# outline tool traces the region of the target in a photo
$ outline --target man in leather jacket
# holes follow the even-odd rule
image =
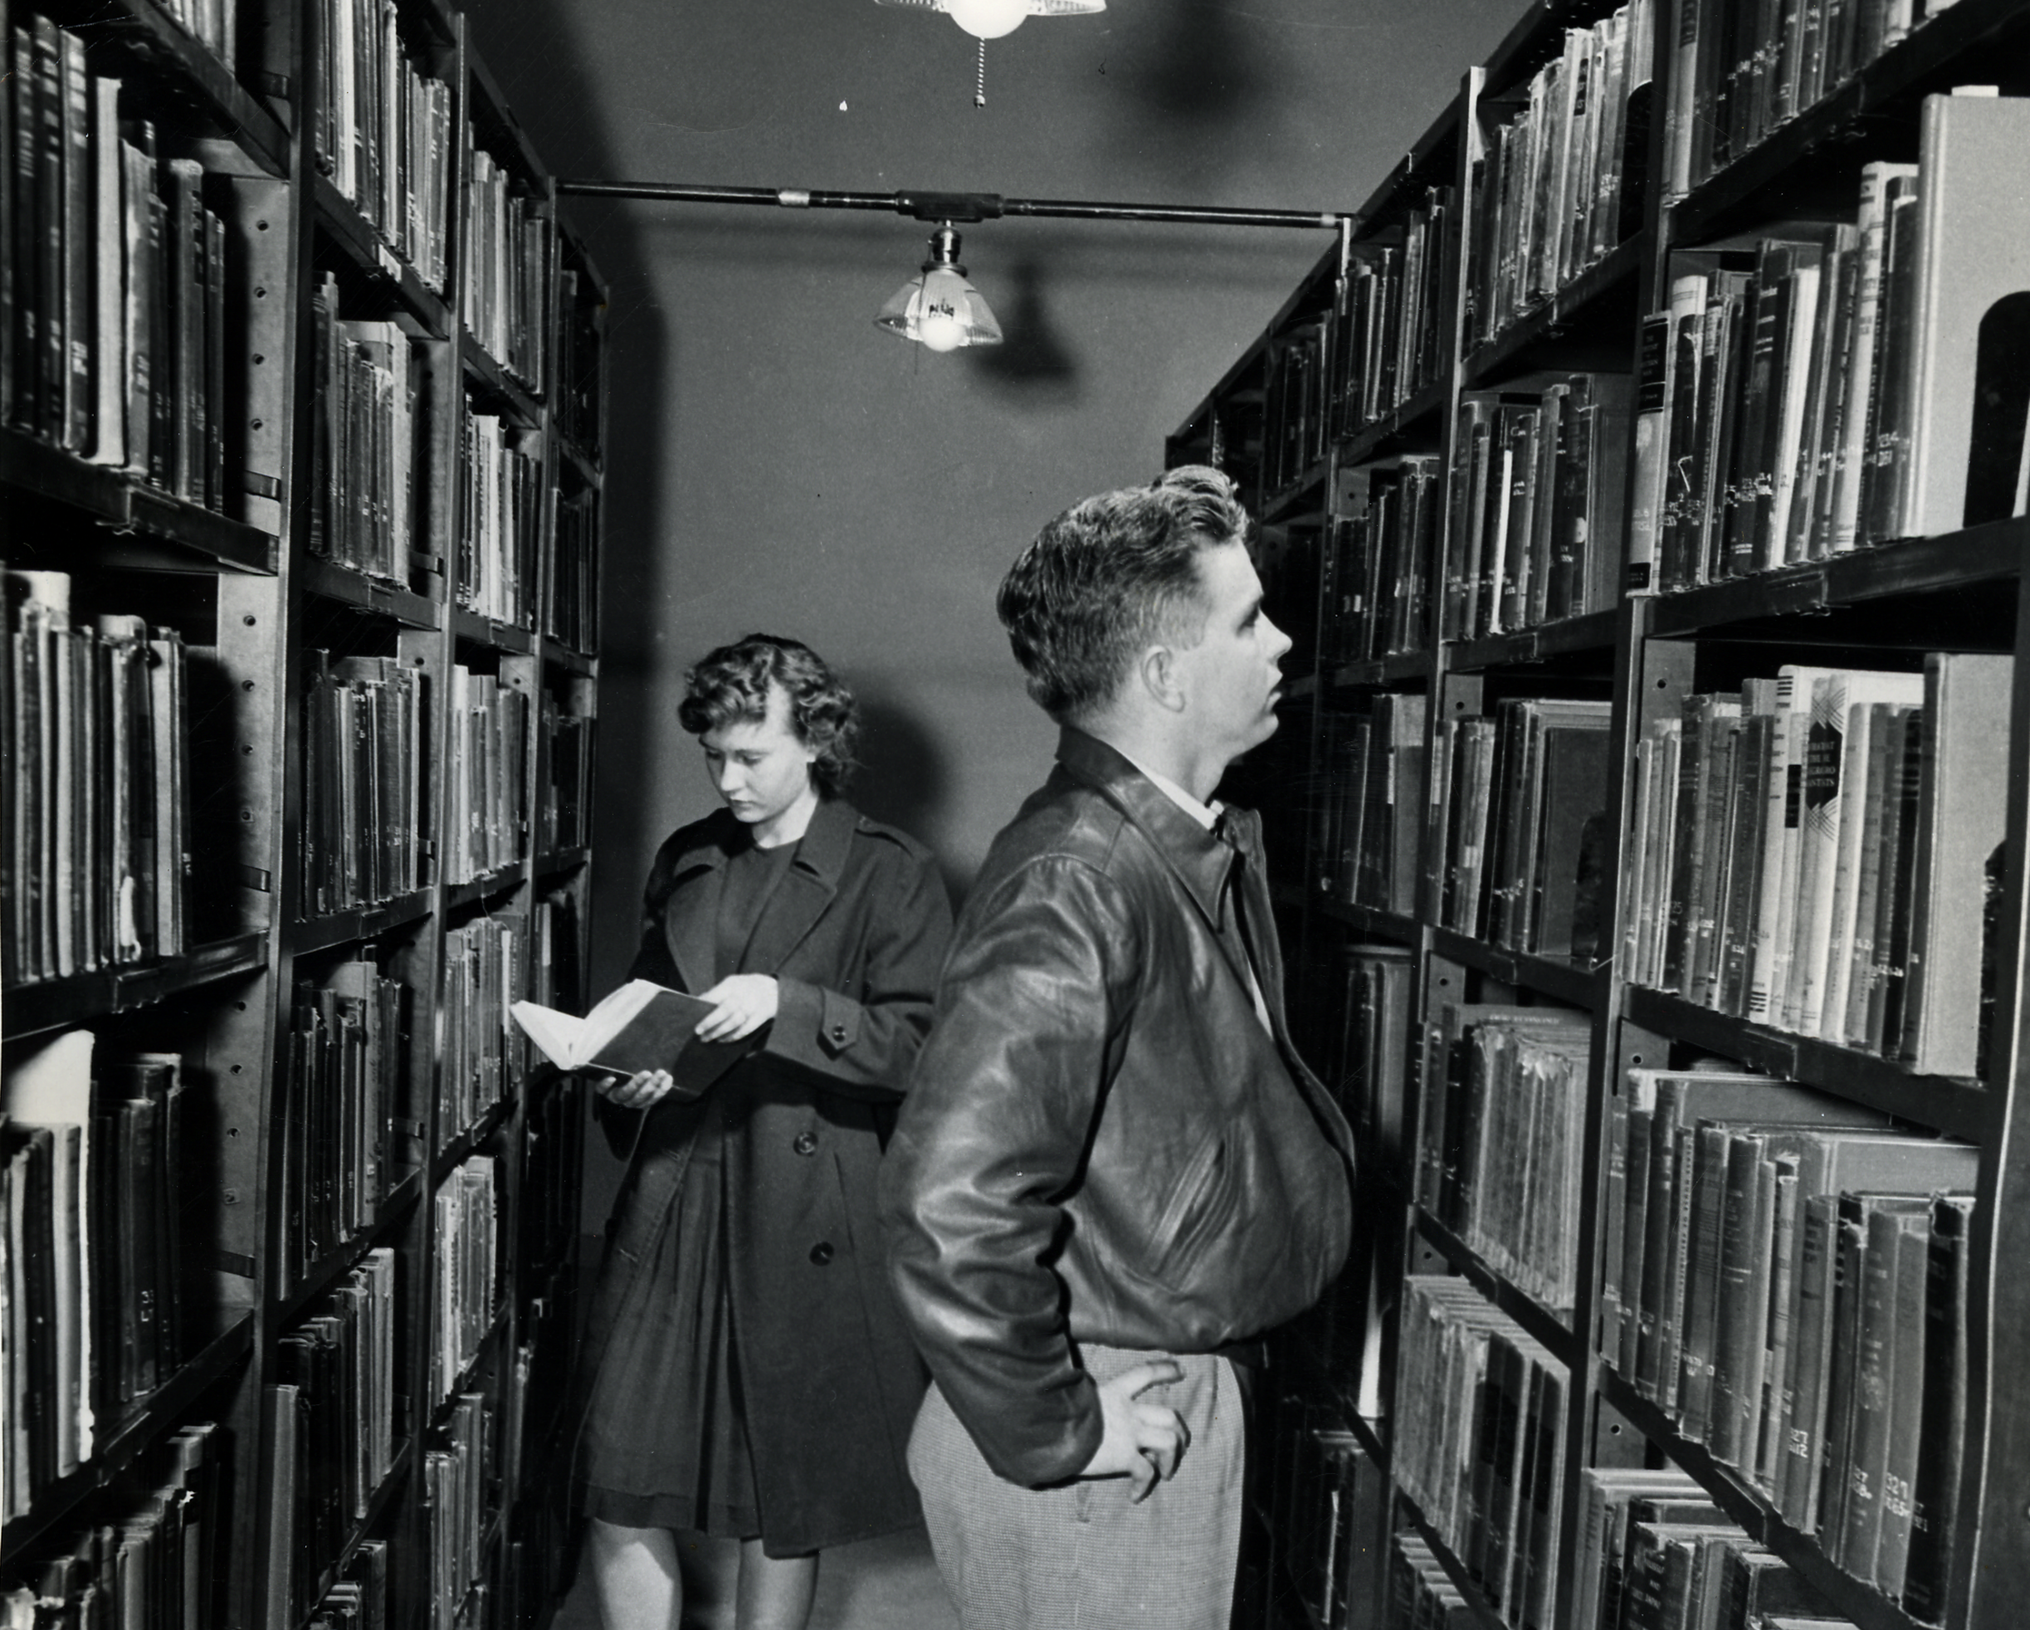
[[[918,1418],[909,1453],[941,1570],[969,1630],[1226,1626],[1239,1533],[1243,1439],[1237,1364],[1258,1359],[1261,1335],[1311,1304],[1344,1262],[1351,1216],[1351,1138],[1335,1106],[1292,1049],[1282,1013],[1283,980],[1254,816],[1209,802],[1228,763],[1273,733],[1286,636],[1264,615],[1241,506],[1218,471],[1187,467],[1144,487],[1090,498],[1051,522],[1006,575],[997,606],[1032,696],[1062,727],[1056,770],[996,840],[966,904],[881,1179],[893,1284],[935,1383]]]

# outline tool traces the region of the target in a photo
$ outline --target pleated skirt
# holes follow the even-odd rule
[[[688,1165],[666,1221],[617,1311],[592,1387],[579,1451],[587,1514],[617,1525],[702,1531],[718,1537],[748,1539],[761,1536],[760,1512],[740,1385],[727,1270],[724,1159],[720,1116],[704,1115],[696,1123]],[[682,1146],[645,1153],[647,1162],[683,1160]]]

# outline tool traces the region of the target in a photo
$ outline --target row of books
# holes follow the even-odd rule
[[[1453,187],[1426,187],[1407,213],[1399,245],[1360,246],[1339,287],[1334,317],[1331,377],[1331,433],[1336,437],[1352,434],[1382,419],[1436,382],[1445,371],[1448,337],[1442,327],[1452,266],[1451,225],[1457,209]]]
[[[600,580],[600,492],[595,488],[568,494],[559,491],[554,500],[553,564],[542,598],[542,632],[573,651],[595,654],[599,645],[598,585]]]
[[[1577,1245],[1582,1192],[1583,1140],[1591,1029],[1587,1014],[1559,1008],[1447,1003],[1429,1032],[1414,1179],[1417,1202],[1520,1290],[1554,1312],[1567,1313],[1576,1303],[1579,1270]]]
[[[311,120],[314,161],[427,286],[442,293],[445,289],[447,228],[454,141],[451,87],[417,70],[402,50],[395,6],[386,0],[320,0],[317,70],[323,93]]]
[[[8,1630],[40,1630],[44,1626],[118,1625],[120,1630],[205,1630],[215,1623],[217,1581],[225,1574],[221,1538],[230,1521],[230,1468],[220,1433],[213,1422],[194,1422],[175,1428],[143,1459],[139,1473],[90,1523],[67,1531],[53,1546],[37,1547],[27,1559],[9,1560],[7,1583],[0,1585],[0,1623]]]
[[[1461,397],[1456,416],[1440,629],[1448,641],[1504,633],[1613,607],[1620,592],[1623,562],[1622,510],[1626,494],[1631,381],[1625,374],[1575,374],[1536,393],[1470,392]]]
[[[1321,713],[1318,753],[1322,771],[1311,838],[1311,882],[1322,897],[1407,916],[1416,911],[1418,845],[1427,811],[1424,791],[1426,699],[1421,693],[1381,693],[1366,697],[1347,710]]]
[[[446,933],[443,946],[444,994],[440,1023],[441,1051],[438,1073],[438,1124],[449,1137],[475,1126],[494,1105],[516,1094],[524,1078],[525,1044],[509,1017],[508,1006],[523,996],[530,957],[529,918],[518,913],[482,917]],[[553,909],[546,901],[536,907],[536,921],[542,924]]]
[[[1569,1380],[1563,1365],[1461,1279],[1413,1274],[1403,1278],[1392,1469],[1398,1484],[1460,1563],[1490,1609],[1516,1630],[1551,1630],[1559,1563],[1559,1538],[1564,1482],[1561,1472]]]
[[[428,1351],[430,1368],[427,1396],[432,1401],[447,1399],[478,1356],[498,1309],[496,1159],[490,1154],[474,1153],[444,1178],[433,1195],[435,1238]]]
[[[1428,1542],[1411,1532],[1399,1532],[1392,1536],[1388,1564],[1388,1584],[1380,1630],[1478,1630],[1485,1623],[1480,1611],[1457,1586]]]
[[[395,1250],[382,1247],[364,1253],[356,1267],[305,1316],[277,1339],[273,1381],[267,1386],[277,1428],[267,1447],[275,1462],[268,1474],[272,1511],[289,1509],[294,1550],[290,1623],[309,1611],[320,1576],[341,1558],[395,1462],[397,1400],[408,1387],[397,1366],[398,1287]]]
[[[2006,789],[1998,743],[2008,739],[2013,665],[2008,657],[1934,652],[1919,674],[1784,665],[1776,679],[1749,679],[1737,694],[1687,697],[1680,718],[1658,720],[1638,747],[1627,873],[1633,884],[1622,937],[1629,978],[1733,1015],[1901,1060],[1928,1074],[1977,1075],[1994,998],[1992,964]]]
[[[12,158],[0,183],[9,276],[0,280],[0,298],[9,307],[0,323],[0,390],[7,422],[97,464],[131,471],[177,496],[220,511],[227,507],[224,380],[227,349],[227,228],[220,214],[232,183],[206,175],[196,159],[158,156],[154,124],[129,108],[121,80],[91,72],[84,39],[38,14],[12,24],[5,110]]]
[[[4,1394],[0,1394],[6,1519],[24,1515],[44,1489],[92,1460],[96,1447],[133,1408],[175,1374],[181,1363],[187,1314],[182,1295],[185,1196],[170,1175],[190,1176],[181,1163],[185,1093],[180,1054],[94,1054],[94,1035],[81,1030],[65,1033],[11,1062],[0,1096],[0,1292],[4,1292]]]
[[[561,315],[557,333],[556,388],[553,397],[554,422],[560,434],[597,465],[602,457],[601,405],[603,397],[603,367],[600,319],[603,307],[595,303],[597,290],[590,278],[567,266],[558,273],[558,298]]]
[[[412,551],[418,548],[418,474],[425,428],[419,405],[421,375],[408,334],[396,322],[341,319],[337,279],[328,273],[313,288],[311,300],[316,387],[313,397],[312,490],[307,543],[311,553],[371,576],[407,585]]]
[[[1572,1624],[1579,1630],[1779,1630],[1801,1623],[1828,1630],[1837,1624],[1816,1592],[1789,1566],[1728,1519],[1690,1475],[1676,1469],[1588,1468],[1582,1470]]]
[[[1324,456],[1330,440],[1331,428],[1327,409],[1329,325],[1320,320],[1279,345],[1269,358],[1265,391],[1262,460],[1264,491],[1273,496],[1301,478]]]
[[[343,656],[311,650],[303,700],[303,818],[301,827],[302,901],[309,914],[323,915],[376,903],[425,887],[429,880],[426,805],[425,711],[428,681],[422,671],[391,657]]]
[[[1516,950],[1549,957],[1587,959],[1599,952],[1601,896],[1608,843],[1605,814],[1611,740],[1608,702],[1523,698],[1499,703],[1494,717],[1468,716],[1441,720],[1435,741],[1426,868],[1429,893],[1443,927]]]
[[[517,863],[526,856],[530,830],[528,774],[531,702],[529,691],[496,676],[453,665],[450,676],[450,756],[459,773],[446,775],[448,808],[445,871],[446,882],[462,883]]]
[[[590,813],[592,806],[593,751],[597,720],[560,710],[545,691],[541,718],[548,768],[547,794],[539,801],[536,849],[540,855],[587,846],[590,841]]]
[[[1431,638],[1428,584],[1440,526],[1439,460],[1426,456],[1409,456],[1349,472],[1341,484],[1339,512],[1333,519],[1322,562],[1320,660],[1325,666],[1377,660],[1392,654],[1429,650]]]
[[[525,627],[531,622],[544,504],[541,440],[538,432],[517,430],[496,416],[466,412],[462,434],[463,497],[457,555],[457,596],[460,606],[496,621]]]
[[[1868,1109],[1762,1076],[1632,1069],[1609,1105],[1601,1347],[1634,1388],[1667,1412],[1682,1433],[1761,1490],[1790,1525],[1820,1537],[1829,1557],[1895,1598],[1915,1579],[1913,1611],[1943,1612],[1941,1547],[1954,1543],[1957,1524],[1941,1520],[1956,1498],[1966,1363],[1966,1220],[1980,1154],[1971,1146],[1898,1132]],[[1911,1491],[1925,1488],[1921,1518]]]
[[[459,1630],[468,1593],[481,1581],[488,1560],[489,1489],[493,1484],[496,1427],[492,1408],[483,1393],[460,1393],[439,1433],[440,1445],[426,1451],[423,1467],[424,1496],[428,1512],[429,1630]]]
[[[516,192],[511,176],[484,147],[474,146],[467,196],[461,298],[465,324],[484,351],[538,397],[546,387],[550,286],[550,222],[539,203]]]
[[[1565,29],[1563,50],[1532,77],[1514,118],[1490,131],[1484,158],[1473,165],[1473,220],[1469,241],[1467,346],[1491,341],[1633,235],[1642,218],[1652,91],[1655,12],[1653,0],[1632,1],[1589,27]]]
[[[0,810],[4,839],[5,911],[0,913],[0,962],[9,988],[183,952],[186,943],[185,884],[189,838],[188,660],[179,633],[128,614],[73,616],[69,573],[7,570],[7,664],[0,681],[0,752],[12,769]]]
[[[1935,535],[2025,512],[2021,414],[2007,405],[2022,395],[2023,363],[2005,335],[2030,277],[2030,213],[1995,195],[1992,178],[2030,141],[2030,99],[1955,95],[1925,99],[1917,164],[1868,163],[1852,222],[1786,229],[1747,252],[1681,251],[1672,256],[1670,309],[1645,320],[1631,562],[1655,561],[1657,584],[1667,591],[1911,536]]]
[[[1349,1433],[1310,1422],[1294,1400],[1285,1409],[1297,1417],[1281,1426],[1275,1446],[1275,1479],[1270,1510],[1271,1527],[1290,1583],[1306,1605],[1310,1622],[1327,1630],[1346,1630],[1360,1622],[1354,1615],[1373,1565],[1365,1559],[1372,1539],[1361,1531],[1360,1518],[1369,1515],[1379,1496],[1378,1473]]]
[[[1739,0],[1695,0],[1682,9],[1665,116],[1664,160],[1668,196],[1677,197],[1752,150],[1774,130],[1810,108],[1950,4],[1950,0],[1834,0],[1822,5],[1763,6]]]
[[[340,963],[316,979],[298,980],[288,1060],[288,1089],[283,1121],[282,1239],[285,1271],[293,1279],[377,1221],[382,1202],[399,1176],[394,1122],[408,1107],[409,992],[400,980],[384,977],[376,962],[358,957]]]

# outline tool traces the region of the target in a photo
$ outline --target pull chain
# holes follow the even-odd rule
[[[985,81],[985,38],[981,36],[978,40],[975,104],[976,108],[983,108],[986,104]]]

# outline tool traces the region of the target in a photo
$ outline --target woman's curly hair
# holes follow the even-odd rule
[[[698,736],[737,720],[765,720],[770,686],[779,686],[789,700],[791,723],[799,740],[817,754],[810,773],[821,797],[836,797],[851,776],[861,723],[854,693],[811,648],[794,639],[757,633],[713,650],[686,672],[686,694],[677,712],[684,730]]]

